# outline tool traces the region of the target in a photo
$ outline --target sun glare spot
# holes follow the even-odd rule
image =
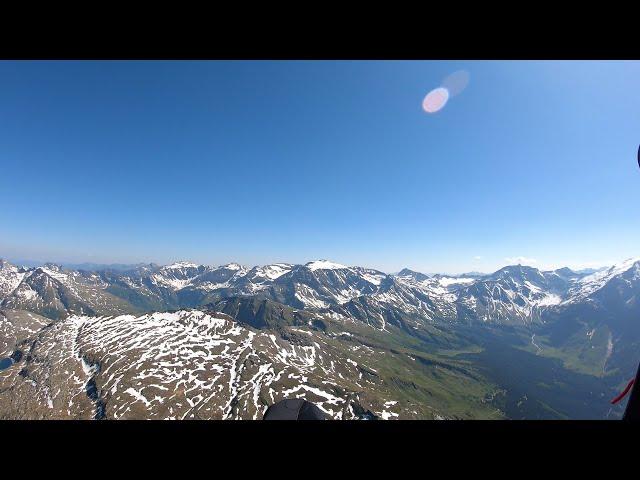
[[[441,86],[430,91],[425,97],[422,104],[424,110],[428,113],[435,113],[439,111],[447,104],[448,100],[462,92],[467,86],[469,82],[469,73],[465,70],[459,70],[454,72],[443,79]]]
[[[435,113],[442,109],[446,104],[449,98],[449,92],[446,88],[442,87],[438,87],[429,92],[425,97],[423,101],[423,109],[428,113]]]

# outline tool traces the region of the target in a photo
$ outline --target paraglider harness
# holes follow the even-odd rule
[[[610,402],[615,405],[619,402],[631,391],[631,394],[623,416],[623,420],[632,421],[640,420],[640,389],[638,386],[638,375],[640,375],[640,365],[635,378],[629,381],[624,390]]]
[[[323,412],[318,407],[312,403],[302,399],[285,399],[270,406],[266,411],[262,420],[326,420],[327,418]]]

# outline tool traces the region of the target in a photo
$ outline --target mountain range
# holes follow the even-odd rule
[[[50,264],[22,268],[0,259],[0,359],[0,418],[259,418],[264,409],[279,398],[302,395],[336,418],[615,418],[622,410],[608,406],[608,398],[636,372],[640,342],[640,259],[631,259],[601,270],[577,272],[567,268],[549,271],[513,264],[490,274],[440,275],[404,270],[394,274],[322,260],[301,265],[281,263],[250,268],[234,263],[214,267],[185,261],[163,266],[150,264],[72,269]]]

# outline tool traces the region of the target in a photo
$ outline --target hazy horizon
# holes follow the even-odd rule
[[[297,262],[287,261],[282,261],[254,264],[249,264],[232,260],[224,262],[203,262],[188,258],[181,258],[163,262],[155,261],[114,261],[110,262],[86,260],[78,261],[59,259],[46,259],[20,258],[0,255],[0,260],[4,260],[16,266],[25,266],[29,267],[43,265],[48,263],[60,265],[91,265],[102,266],[154,264],[160,266],[164,266],[182,262],[188,262],[200,265],[215,267],[236,263],[248,268],[278,263],[295,264],[302,265],[319,260],[326,260],[350,267],[356,266],[378,270],[388,274],[396,273],[405,268],[418,272],[428,274],[446,274],[457,275],[471,273],[477,273],[490,274],[506,266],[519,265],[534,267],[542,271],[547,271],[567,267],[575,271],[590,269],[602,269],[635,258],[640,259],[640,256],[628,257],[602,263],[587,262],[575,265],[558,265],[538,264],[536,259],[518,258],[505,259],[505,262],[496,268],[489,270],[482,270],[470,268],[459,271],[438,271],[430,268],[405,266],[391,270],[386,270],[370,265],[364,265],[347,262],[340,262],[330,258],[315,258]]]

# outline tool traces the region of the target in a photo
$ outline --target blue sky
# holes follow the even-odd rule
[[[184,259],[215,265],[235,261],[248,265],[283,261],[300,263],[319,258],[395,271],[405,266],[427,272],[489,271],[518,260],[539,267],[600,265],[640,254],[640,173],[635,159],[640,137],[640,62],[509,62],[505,61],[407,62],[0,62],[0,160],[3,206],[0,210],[0,257],[77,262],[168,262]],[[459,69],[469,73],[470,83],[435,114],[422,110],[423,97]]]

